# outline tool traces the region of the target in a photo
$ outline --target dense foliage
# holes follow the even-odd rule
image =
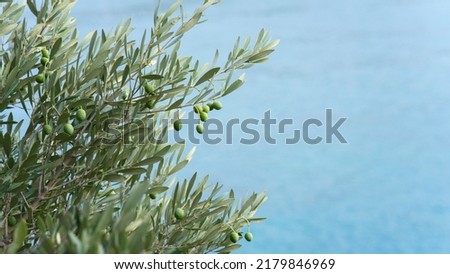
[[[202,122],[208,118],[204,113],[223,107],[218,100],[243,85],[243,75],[235,75],[239,71],[266,60],[278,42],[270,39],[263,29],[252,46],[249,39],[237,41],[225,64],[218,65],[218,52],[211,64],[201,65],[190,56],[178,56],[182,36],[202,21],[204,11],[220,1],[207,0],[189,16],[185,15],[180,2],[176,2],[163,13],[157,8],[154,14],[154,24],[149,33],[144,33],[140,42],[130,39],[130,20],[122,24],[113,32],[93,31],[83,39],[78,38],[75,20],[69,16],[75,0],[29,0],[24,3],[0,2],[0,127],[0,252],[17,253],[206,253],[211,252],[228,253],[240,247],[238,242],[248,230],[250,223],[263,220],[253,215],[266,198],[264,194],[253,194],[245,199],[237,200],[232,190],[222,193],[220,184],[208,184],[208,177],[201,178],[196,174],[186,180],[176,181],[174,175],[188,164],[194,149],[186,153],[184,143],[162,141],[168,133],[183,130],[180,118],[185,110],[192,111],[193,106]],[[249,232],[244,238],[253,240]]]

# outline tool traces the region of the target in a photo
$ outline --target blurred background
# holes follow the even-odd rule
[[[182,53],[206,62],[211,61],[217,48],[223,62],[238,36],[256,36],[261,27],[269,29],[273,37],[282,40],[270,60],[247,71],[246,84],[238,91],[223,100],[224,109],[212,115],[225,122],[229,119],[262,118],[265,111],[270,110],[274,119],[292,118],[294,122],[285,135],[272,134],[279,141],[275,146],[262,141],[255,145],[227,144],[210,145],[200,144],[193,159],[180,176],[190,177],[196,170],[202,175],[210,174],[211,181],[225,183],[225,189],[233,188],[239,196],[266,190],[269,198],[258,214],[268,218],[265,222],[251,226],[255,241],[243,244],[242,253],[450,253],[450,122],[450,2],[445,0],[342,0],[286,0],[282,1],[228,0],[206,11],[207,22],[196,27],[183,40]],[[93,1],[79,0],[73,13],[83,36],[93,29],[113,30],[120,22],[132,17],[135,30],[133,37],[139,39],[145,29],[150,29],[156,0],[99,0]],[[334,121],[343,116],[349,118],[339,129],[349,144],[340,144],[335,138],[333,144],[310,145],[303,142],[287,146],[283,141],[308,118],[317,118],[324,121],[326,108],[333,109]],[[190,12],[204,1],[185,1],[186,12]],[[168,7],[173,1],[163,1],[163,7]],[[235,131],[234,136],[237,141],[242,133]],[[324,134],[320,129],[313,134]]]

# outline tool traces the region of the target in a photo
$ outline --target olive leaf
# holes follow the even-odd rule
[[[195,84],[195,86],[198,86],[203,83],[209,80],[214,77],[214,76],[220,69],[220,67],[216,67],[209,70],[201,77],[200,78]]]

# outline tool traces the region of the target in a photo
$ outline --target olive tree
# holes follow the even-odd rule
[[[218,52],[210,64],[201,64],[190,56],[179,56],[180,44],[184,34],[203,21],[203,12],[220,0],[206,0],[190,15],[185,14],[180,2],[175,2],[164,13],[155,8],[151,30],[143,33],[141,40],[130,39],[130,20],[121,24],[112,32],[94,31],[79,40],[74,18],[70,17],[74,0],[28,0],[23,3],[2,0],[0,22],[0,251],[7,253],[228,253],[240,247],[241,238],[251,241],[250,224],[265,219],[255,217],[256,211],[266,199],[264,192],[237,199],[232,190],[223,191],[220,183],[208,183],[208,177],[201,177],[196,173],[183,181],[174,177],[191,159],[194,150],[185,151],[186,143],[167,141],[165,135],[183,130],[182,114],[194,110],[199,119],[197,134],[203,133],[202,122],[223,106],[218,100],[238,89],[244,81],[241,71],[266,60],[278,42],[270,38],[264,29],[253,42],[238,39],[223,65],[218,64]]]

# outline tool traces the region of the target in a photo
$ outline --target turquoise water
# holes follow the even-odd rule
[[[217,47],[224,58],[238,36],[256,35],[261,27],[268,28],[274,37],[282,41],[268,63],[255,67],[247,72],[247,82],[241,90],[224,99],[224,110],[214,115],[224,121],[233,118],[262,118],[264,112],[270,110],[275,118],[293,118],[298,128],[302,121],[309,118],[324,119],[325,109],[331,108],[335,117],[348,117],[341,130],[349,144],[321,144],[271,145],[261,142],[255,145],[199,145],[192,162],[182,174],[188,176],[195,171],[211,175],[212,181],[220,181],[241,195],[256,191],[267,191],[269,199],[258,214],[269,218],[263,223],[252,226],[255,240],[240,250],[245,253],[450,253],[450,140],[449,108],[450,96],[450,2],[443,0],[363,0],[324,0],[246,1],[228,0],[206,12],[208,20],[187,35],[183,47],[183,52],[205,61],[211,60]],[[74,12],[83,33],[95,27],[109,29],[131,16],[138,38],[143,30],[151,26],[154,1],[80,0]],[[204,1],[185,1],[187,10]]]

